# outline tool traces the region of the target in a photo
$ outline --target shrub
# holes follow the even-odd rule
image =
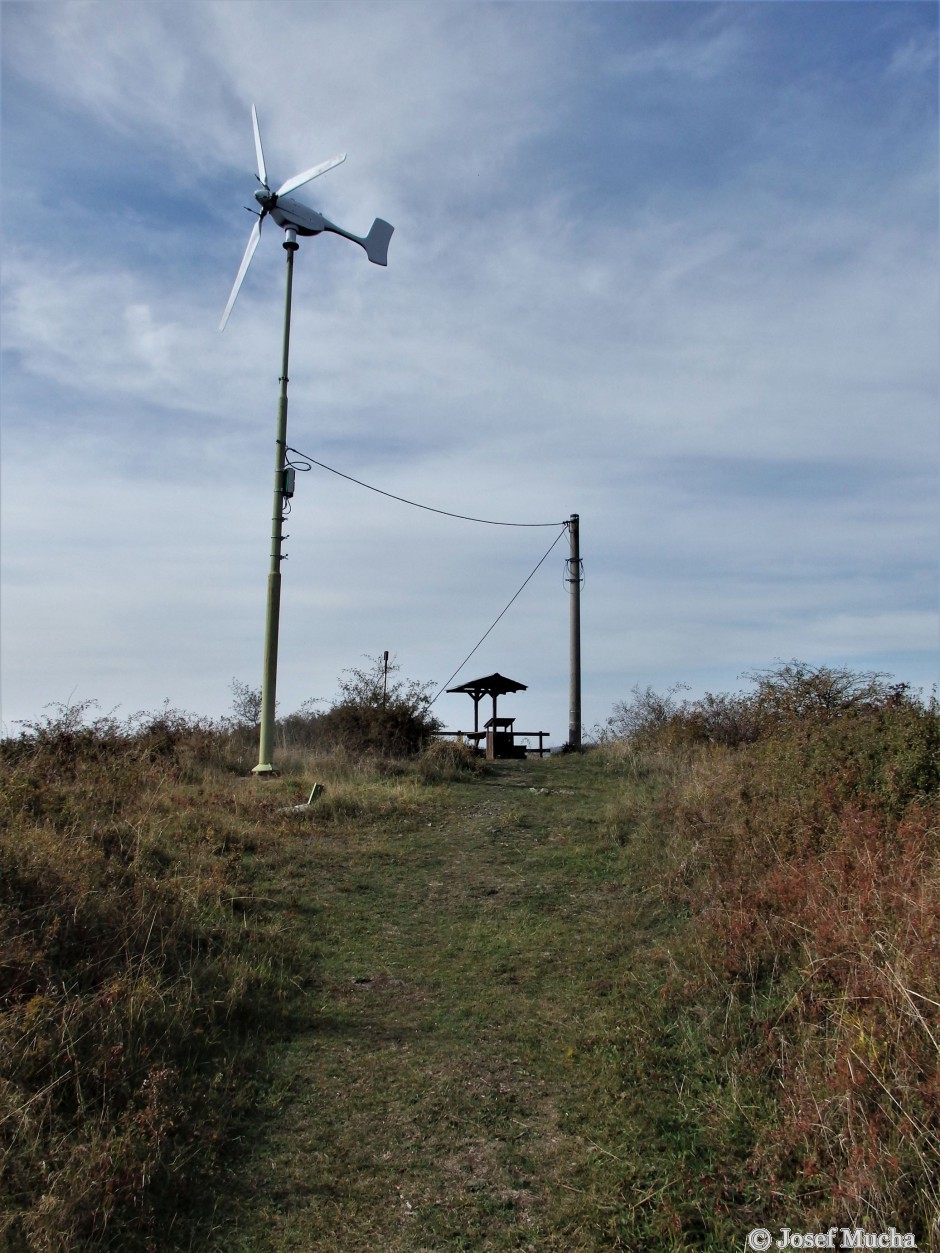
[[[317,719],[317,732],[324,747],[338,746],[348,751],[388,757],[413,755],[425,747],[442,724],[430,712],[432,684],[395,678],[399,667],[393,663],[386,669],[384,658],[371,658],[371,667],[348,669],[340,683],[340,696],[331,708]]]
[[[707,694],[697,700],[679,700],[677,695],[688,687],[678,683],[661,695],[651,687],[633,687],[630,700],[617,702],[600,735],[602,741],[630,740],[637,745],[662,747],[716,742],[733,748],[775,734],[782,725],[806,727],[811,724],[899,710],[921,710],[925,708],[907,684],[889,682],[889,676],[878,672],[856,672],[793,660],[745,675],[755,686],[754,692]]]
[[[763,719],[804,719],[808,717],[833,718],[849,712],[877,709],[892,701],[902,701],[909,689],[905,684],[890,685],[886,674],[879,672],[854,672],[846,668],[813,665],[795,659],[762,671],[744,675],[757,685],[753,700],[756,710]]]
[[[262,688],[252,688],[247,684],[233,677],[230,686],[232,694],[232,711],[225,723],[229,728],[256,731],[260,728],[262,704]]]
[[[649,741],[665,732],[683,716],[687,706],[676,699],[677,693],[687,689],[687,685],[677,683],[663,695],[657,694],[651,686],[641,689],[638,685],[632,688],[632,700],[617,702],[601,736],[601,740],[638,740]]]
[[[311,750],[323,754],[339,753],[353,757],[410,757],[422,751],[442,724],[430,712],[432,684],[397,678],[399,666],[379,657],[369,659],[370,666],[345,670],[339,682],[339,695],[327,711],[316,709],[323,702],[316,698],[307,699],[296,711],[276,720],[277,739],[281,750]],[[235,749],[248,752],[256,744],[260,723],[261,691],[232,679],[233,711],[222,723]]]

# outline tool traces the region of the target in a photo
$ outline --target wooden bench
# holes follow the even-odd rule
[[[514,732],[514,736],[520,738],[538,738],[538,748],[527,749],[527,752],[537,753],[540,758],[551,751],[544,746],[544,739],[551,733],[543,731],[524,731],[518,730]]]
[[[482,751],[480,746],[481,742],[486,740],[488,731],[440,730],[434,734],[439,738],[451,737],[459,742],[464,741],[471,742],[476,751]],[[529,748],[524,745],[515,746],[523,749],[527,753],[537,754],[540,758],[551,751],[545,746],[544,741],[551,733],[544,731],[512,731],[513,739],[538,738],[538,748]]]

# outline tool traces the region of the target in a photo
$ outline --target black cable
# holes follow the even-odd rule
[[[432,706],[446,689],[448,685],[459,673],[492,631],[518,597],[557,544],[561,538],[568,526],[566,521],[548,549],[504,608],[478,642],[453,673],[445,682],[430,702],[428,707]]]
[[[309,470],[311,465],[315,465],[336,475],[369,490],[413,507],[441,515],[488,525],[514,527],[553,527],[567,524],[555,521],[543,523],[525,523],[496,521],[463,515],[425,505],[380,489],[366,483],[325,464],[293,447],[288,447],[286,452],[292,452],[309,464],[305,466],[293,463],[296,469]]]
[[[456,677],[506,613],[547,558],[569,526],[569,521],[540,523],[525,523],[498,521],[463,515],[422,504],[375,487],[336,469],[291,446],[285,448],[285,462],[296,470],[307,472],[315,465],[368,490],[416,508],[444,516],[488,525],[513,527],[538,528],[561,526],[561,530],[547,550],[513,596],[477,643],[431,700],[428,707],[432,706],[446,689],[448,684]],[[286,454],[294,453],[302,462],[292,462]]]
[[[308,459],[289,446],[286,446],[284,459],[285,465],[295,469],[295,471],[307,472],[312,469],[312,465]],[[301,462],[293,462],[288,455],[292,451],[302,458]]]

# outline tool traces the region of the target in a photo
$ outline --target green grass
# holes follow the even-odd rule
[[[615,1247],[695,1248],[705,1220],[688,1196],[688,1159],[707,1156],[700,1133],[682,1112],[684,1072],[704,1061],[696,1029],[678,1030],[660,994],[672,966],[669,942],[681,920],[650,881],[663,846],[636,840],[622,816],[623,774],[598,755],[500,766],[483,779],[420,790],[378,814],[302,819],[282,847],[263,893],[290,902],[295,925],[316,943],[314,987],[295,1005],[264,1130],[231,1192],[228,1219],[217,1234],[218,1247],[242,1249],[587,1249]],[[708,1230],[720,1241],[728,1229],[712,1216]]]

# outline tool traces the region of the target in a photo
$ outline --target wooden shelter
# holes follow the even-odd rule
[[[446,690],[450,693],[467,693],[474,703],[474,732],[444,732],[473,740],[477,748],[481,740],[485,740],[486,755],[489,760],[525,756],[526,750],[524,744],[515,744],[515,735],[537,736],[539,740],[539,756],[544,752],[544,738],[549,732],[514,732],[515,719],[498,716],[497,697],[510,693],[527,690],[527,685],[503,676],[497,672]],[[492,701],[492,716],[486,721],[482,731],[479,724],[479,706],[482,699],[488,696]]]
[[[484,696],[490,696],[492,700],[492,719],[497,719],[497,696],[528,689],[526,685],[507,678],[497,672],[491,675],[476,679],[451,689],[447,689],[449,693],[468,693],[474,702],[474,734],[479,735],[479,704]]]

